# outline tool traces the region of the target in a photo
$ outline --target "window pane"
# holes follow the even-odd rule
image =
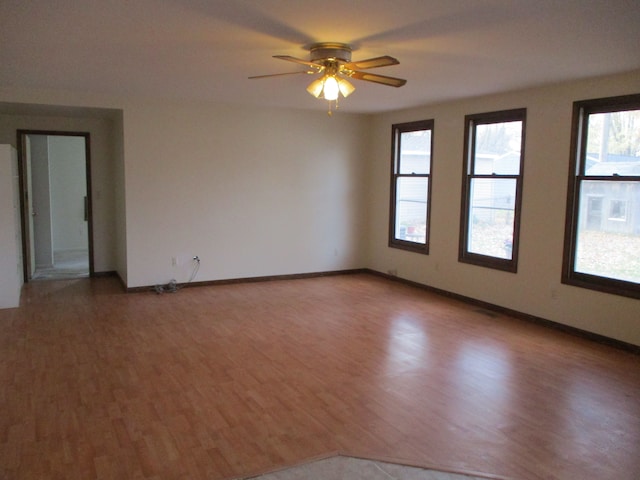
[[[640,283],[640,209],[630,209],[628,205],[637,205],[640,198],[640,183],[619,181],[584,181],[581,188],[575,262],[575,271],[614,279]]]
[[[389,227],[389,246],[423,254],[428,254],[429,240],[429,208],[431,161],[431,155],[434,123],[433,119],[397,124],[392,125],[392,141],[393,145],[392,166],[392,198]]]
[[[401,177],[397,179],[396,215],[395,236],[396,239],[425,244],[426,240],[426,229],[428,186],[428,178],[422,177]]]
[[[516,186],[516,179],[477,179],[471,179],[470,210],[468,232],[468,252],[512,260],[512,256]]]
[[[475,139],[474,174],[478,175],[489,174],[516,175],[520,174],[522,126],[523,121],[507,122],[475,125]]]
[[[640,176],[640,109],[615,112],[592,114],[588,116],[587,149],[585,163],[585,175],[595,176],[622,175]]]
[[[400,147],[399,170],[399,174],[430,174],[431,130],[418,130],[400,133]]]

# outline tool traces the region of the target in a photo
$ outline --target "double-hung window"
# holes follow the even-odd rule
[[[574,103],[563,270],[562,283],[633,297],[640,298],[640,94],[620,97],[581,101]]]
[[[389,237],[389,246],[427,254],[429,245],[429,220],[430,202],[431,164],[433,148],[433,138],[434,120],[429,120],[414,122],[392,125],[392,146],[391,203]]]
[[[470,115],[465,116],[465,138],[459,256],[459,261],[512,272],[517,271],[517,260],[521,203],[525,132],[526,109],[511,110]]]

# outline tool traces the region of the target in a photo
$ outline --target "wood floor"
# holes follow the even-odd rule
[[[170,294],[124,293],[115,278],[33,282],[25,286],[21,308],[0,311],[0,479],[228,479],[250,475],[336,453],[512,479],[640,479],[640,356],[512,318],[371,275],[361,274],[299,280],[189,288]]]

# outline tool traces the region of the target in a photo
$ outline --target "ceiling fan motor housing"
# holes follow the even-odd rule
[[[317,43],[310,46],[310,61],[316,63],[327,60],[334,59],[348,63],[351,61],[351,56],[352,50],[350,46],[346,44],[331,42],[324,42],[320,43]]]

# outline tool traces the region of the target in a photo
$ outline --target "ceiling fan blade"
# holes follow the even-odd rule
[[[249,79],[256,79],[272,77],[291,75],[300,74],[314,74],[318,72],[312,71],[299,71],[297,72],[291,72],[275,74],[260,75],[256,76],[251,76],[247,78]]]
[[[377,68],[387,66],[396,65],[400,63],[396,58],[389,56],[381,56],[378,57],[362,60],[355,62],[350,62],[345,64],[344,67],[351,70]]]
[[[275,58],[292,62],[308,66],[319,69],[325,68],[323,66],[309,61],[290,56],[286,55],[276,55],[272,57]]]
[[[357,71],[352,71],[348,76],[355,79],[373,82],[389,86],[398,87],[405,85],[407,81],[404,79],[380,75]]]

